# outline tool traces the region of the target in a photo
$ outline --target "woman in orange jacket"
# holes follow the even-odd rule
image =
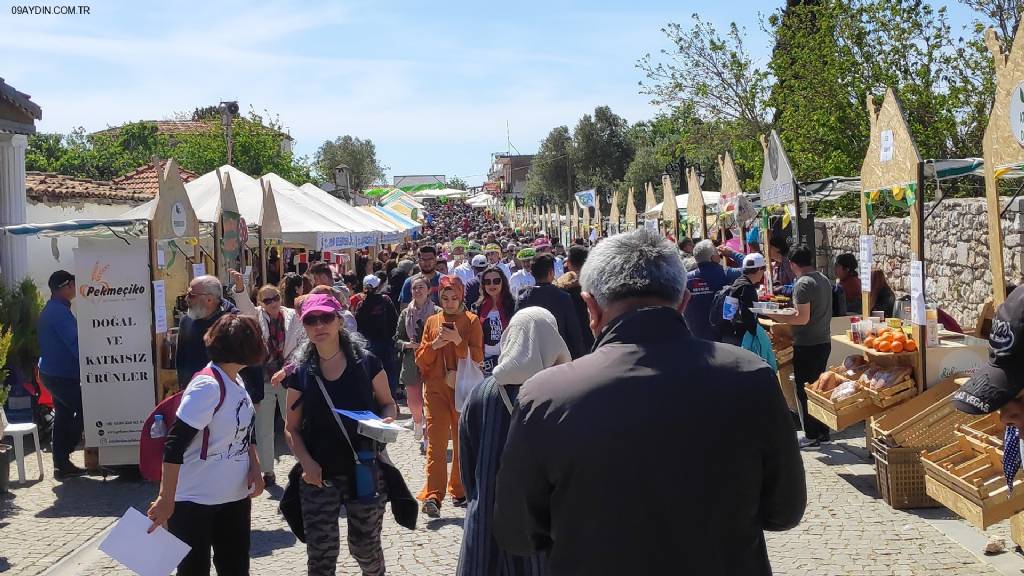
[[[433,519],[439,517],[446,486],[455,506],[465,506],[465,493],[459,474],[458,413],[455,401],[455,374],[460,359],[470,358],[472,362],[479,364],[483,361],[483,339],[482,326],[474,314],[467,312],[463,303],[464,288],[460,278],[445,275],[439,282],[439,294],[442,312],[429,317],[425,324],[419,348],[416,353],[416,362],[424,383],[424,404],[427,426],[426,484],[417,497],[423,501],[422,512]],[[447,471],[447,449],[450,438],[453,444],[452,472],[449,479]]]

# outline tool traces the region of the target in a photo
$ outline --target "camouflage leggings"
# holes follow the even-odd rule
[[[300,484],[300,495],[308,558],[308,576],[335,576],[340,545],[338,520],[342,504],[346,511],[349,553],[358,563],[364,576],[377,576],[385,574],[385,562],[380,538],[385,507],[385,487],[378,472],[378,491],[381,495],[378,502],[365,504],[349,499],[348,479],[344,477],[326,478],[332,485],[319,488],[304,482]]]

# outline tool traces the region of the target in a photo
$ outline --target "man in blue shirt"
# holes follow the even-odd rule
[[[431,297],[435,304],[439,304],[439,282],[443,274],[437,270],[438,259],[436,247],[427,245],[420,247],[418,253],[420,270],[419,275],[427,280],[431,291]],[[404,282],[399,299],[400,308],[407,306],[412,300],[412,295],[411,288],[414,277],[410,277]]]
[[[729,286],[742,274],[739,268],[723,268],[720,262],[720,255],[711,240],[702,240],[693,247],[693,256],[697,263],[697,268],[688,273],[687,288],[691,295],[690,300],[684,311],[684,317],[687,325],[694,337],[717,342],[719,337],[709,319],[710,310],[716,293],[724,287]]]
[[[85,470],[71,463],[70,457],[82,436],[84,428],[80,377],[77,323],[71,309],[71,303],[76,291],[75,277],[67,271],[59,270],[51,275],[48,281],[51,297],[40,314],[37,329],[40,350],[39,369],[43,384],[54,398],[55,413],[52,434],[52,451],[55,478],[61,480],[68,477],[84,475]]]

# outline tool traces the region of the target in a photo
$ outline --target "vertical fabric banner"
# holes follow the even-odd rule
[[[147,240],[134,238],[129,246],[119,239],[80,238],[75,254],[75,272],[78,292],[75,302],[78,330],[81,385],[87,447],[96,447],[138,444],[143,424],[155,405],[155,378],[152,351],[152,299]]]

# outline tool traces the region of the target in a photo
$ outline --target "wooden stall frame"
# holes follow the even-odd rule
[[[870,141],[861,170],[861,234],[869,234],[871,224],[868,217],[866,195],[872,192],[906,186],[912,182],[916,187],[914,202],[910,209],[910,239],[912,259],[922,261],[922,290],[926,275],[926,266],[924,250],[924,165],[905,119],[900,102],[894,90],[890,87],[886,91],[880,107],[876,107],[875,98],[869,94],[866,103],[870,126]],[[917,342],[919,359],[915,368],[915,376],[919,393],[925,390],[926,344],[926,331],[924,326],[913,324],[912,329],[913,339]],[[870,285],[862,288],[862,312],[868,314]],[[884,133],[892,135],[891,150],[886,151],[887,158],[883,160],[882,139]]]
[[[662,219],[664,222],[664,227],[667,235],[669,234],[674,238],[678,236],[678,210],[675,196],[671,182],[671,177],[667,174],[662,175],[663,202],[662,205]]]
[[[709,239],[709,232],[707,224],[707,217],[702,188],[695,167],[688,167],[686,173],[688,194],[687,199],[687,228],[694,232],[698,229],[700,230],[702,239]],[[693,227],[694,215],[699,215],[700,221],[699,225]]]
[[[995,30],[989,27],[985,34],[985,42],[993,57],[996,80],[995,96],[983,139],[983,153],[986,196],[989,254],[993,293],[993,304],[996,308],[1005,300],[1006,284],[1003,251],[1004,245],[1000,223],[1000,205],[997,174],[1001,169],[1024,163],[1024,144],[1011,129],[1011,103],[1017,92],[1024,96],[1021,84],[1024,84],[1024,37],[1016,34],[1010,53],[1003,53]]]
[[[635,203],[635,189],[630,185],[628,192],[625,211],[625,230],[628,231],[635,229],[637,222],[637,215]]]
[[[181,241],[188,238],[197,238],[199,234],[199,223],[181,178],[179,169],[175,160],[171,158],[166,163],[161,171],[159,161],[155,160],[158,174],[158,188],[155,206],[148,226],[151,263],[157,262],[156,250],[160,242],[170,240]],[[159,402],[170,388],[166,383],[170,383],[172,374],[176,388],[177,383],[174,368],[161,368],[159,353],[168,334],[156,334],[154,325],[153,341],[154,371],[156,378],[155,401]],[[180,203],[184,206],[185,228],[184,234],[180,235],[174,231],[171,221],[173,206]],[[168,328],[171,329],[170,322],[179,286],[165,285],[165,305],[168,311]],[[162,270],[150,264],[151,281],[162,280],[166,282],[175,279],[168,276],[166,269]],[[187,286],[192,277],[192,269],[186,269],[183,284]],[[198,256],[198,242],[193,249],[193,259]]]

